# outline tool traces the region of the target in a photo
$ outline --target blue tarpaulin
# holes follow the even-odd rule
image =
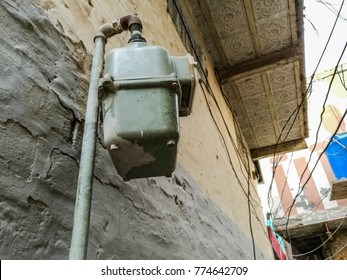
[[[342,133],[344,134],[335,135],[332,140],[325,152],[331,167],[337,180],[344,178],[347,178],[347,133]]]

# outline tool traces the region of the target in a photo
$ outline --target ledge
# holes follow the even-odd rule
[[[338,200],[347,198],[347,179],[345,178],[344,178],[337,181],[333,181],[332,184],[331,188],[332,188],[330,199],[331,200]]]

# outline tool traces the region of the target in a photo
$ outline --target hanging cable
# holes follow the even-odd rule
[[[241,156],[233,138],[227,123],[223,115],[222,111],[214,94],[210,86],[207,84],[202,80],[200,82],[205,86],[217,107],[217,108],[222,119],[225,127],[228,133],[229,139],[231,140],[234,150],[237,155],[238,163],[239,161],[240,170],[244,178],[247,182],[250,181],[250,176],[251,172],[249,164],[249,159],[251,156],[244,144],[244,139],[239,139],[243,149],[246,153],[247,164],[245,164],[241,159],[242,163],[242,165],[240,161]],[[253,199],[253,204],[255,203],[257,207],[261,207],[260,206],[255,199],[254,199],[251,194],[252,201]],[[253,183],[251,181],[251,185],[254,191],[257,192],[256,188]],[[231,159],[231,156],[229,153],[229,159],[232,163]],[[246,170],[247,175],[244,173],[243,168]],[[234,170],[235,176],[238,176],[236,172],[236,170]]]
[[[204,81],[200,79],[199,82],[201,86],[209,111],[220,135],[222,139],[222,141],[228,155],[230,165],[231,165],[234,174],[246,197],[247,197],[247,193],[238,175],[235,167],[232,160],[230,159],[232,158],[229,151],[227,147],[227,144],[220,129],[219,128],[216,120],[214,116],[213,115],[212,110],[209,105],[206,93],[204,88],[205,87],[208,92],[210,92],[210,94],[216,105],[217,107],[218,105],[217,101],[214,98],[209,89]],[[256,201],[252,197],[251,195],[252,200],[256,203]],[[219,109],[220,114],[222,114],[220,110]],[[248,181],[249,179],[250,178],[245,179]],[[231,137],[231,134],[228,136]],[[204,87],[203,87],[202,85],[204,85]],[[256,205],[259,206],[261,205]]]
[[[288,226],[290,218],[289,219],[291,211],[297,199],[302,192],[306,186],[312,175],[320,159],[325,151],[328,147],[330,143],[331,143],[333,138],[336,134],[337,133],[342,122],[346,116],[347,114],[347,109],[346,109],[337,127],[332,136],[332,137],[328,143],[328,144],[323,150],[321,154],[319,155],[317,160],[310,174],[302,187],[293,200],[293,201],[290,207],[289,206],[288,216],[285,228],[286,228],[286,232],[288,233]]]
[[[320,199],[319,204],[315,203],[315,205],[314,209],[317,209],[317,208],[322,201],[327,195],[330,192],[325,192],[327,193],[323,194],[322,198]],[[339,74],[340,74],[340,72],[336,73],[339,75],[341,83],[343,84],[343,81]],[[296,220],[300,219],[301,215],[297,216],[296,215],[295,220]],[[341,72],[344,72],[343,67],[341,64]],[[288,173],[286,176],[286,180],[287,182]],[[337,141],[333,138],[332,137],[333,141]],[[277,212],[275,213],[277,213],[279,208],[277,208]],[[313,212],[310,214],[308,215],[312,215]],[[342,147],[343,149],[341,151],[346,147]],[[287,214],[288,210],[288,208],[286,212]],[[313,153],[314,149],[313,150],[311,154]],[[311,209],[310,211],[312,211]],[[316,210],[312,210],[314,211]],[[308,212],[307,210],[306,212]],[[317,144],[317,141],[316,142]],[[276,214],[275,215],[276,217]]]
[[[346,42],[342,52],[341,54],[334,70],[334,73],[331,79],[329,86],[328,91],[325,98],[323,103],[322,110],[320,117],[320,122],[317,129],[316,133],[315,142],[309,157],[308,161],[304,170],[300,178],[300,182],[302,180],[305,172],[307,171],[309,162],[311,161],[312,155],[317,145],[318,141],[319,133],[321,126],[323,122],[323,116],[325,112],[326,104],[328,100],[328,98],[330,94],[332,85],[342,58],[344,54],[347,47],[347,42]]]
[[[341,65],[341,71],[338,72],[338,76],[340,80],[341,84],[347,92],[347,88],[345,78],[344,72],[343,65]],[[342,73],[342,78],[341,76]]]
[[[312,86],[313,80],[324,55],[330,42],[332,36],[336,27],[337,22],[341,13],[342,8],[344,4],[345,0],[342,1],[344,2],[342,2],[334,23],[329,35],[326,43],[311,77],[308,85],[306,91],[305,95],[307,96],[307,99],[309,99],[312,93]],[[275,145],[273,157],[275,158],[277,151],[277,147],[284,131],[292,117],[295,115],[293,122],[291,126],[288,130],[288,132],[286,136],[288,136],[291,129],[295,121],[299,114],[299,112],[305,101],[304,97],[299,105],[292,113],[289,117],[281,130],[280,134],[277,141]],[[275,174],[276,170],[276,167],[274,167],[271,180],[269,187],[268,194],[268,204],[269,202],[269,196],[271,196],[272,188]],[[268,205],[270,210],[271,209],[270,205]],[[287,138],[285,137],[283,141]]]
[[[336,252],[332,255],[325,259],[326,260],[332,259],[334,257],[339,253],[345,248],[347,247],[347,243]]]
[[[256,254],[255,241],[253,232],[252,221],[252,214],[250,204],[250,179],[249,177],[247,182],[248,186],[247,198],[248,202],[248,216],[249,220],[250,232],[252,242],[253,256],[254,260],[256,260]],[[249,170],[250,168],[249,163],[250,165],[249,158],[248,156],[247,158]],[[250,172],[247,173],[250,174]]]
[[[312,250],[309,251],[304,253],[298,254],[294,254],[291,256],[295,257],[298,257],[308,255],[314,252],[319,249],[327,243],[340,228],[342,224],[347,216],[347,214],[346,214],[343,219],[342,219],[340,223],[333,233],[321,244],[317,247]]]
[[[247,193],[243,186],[241,181],[237,173],[233,163],[231,159],[231,156],[227,147],[227,145],[222,133],[218,126],[217,122],[214,116],[213,115],[212,110],[209,105],[206,93],[204,87],[202,87],[202,85],[207,86],[202,80],[199,80],[209,111],[214,122],[220,135],[225,148],[228,155],[229,161],[235,176],[238,182],[238,183],[246,196],[248,204],[248,216],[250,229],[250,233],[252,242],[253,256],[254,260],[256,260],[256,251],[255,242],[252,223],[252,212],[251,207],[253,208],[254,212],[254,214],[261,225],[263,225],[262,224],[259,218],[256,213],[256,211],[252,202],[251,203],[251,198],[254,202],[254,198],[252,198],[250,188],[251,184],[250,171],[250,167],[249,156],[247,156],[248,166],[247,171],[248,169],[247,188]],[[216,102],[215,98],[213,100]],[[218,106],[218,103],[215,104]]]
[[[288,181],[288,176],[290,168],[293,158],[294,152],[292,152],[291,155],[290,159],[286,173],[285,177],[285,181],[283,185],[282,191],[280,195],[280,201],[282,201],[284,193],[286,186],[289,188]],[[276,217],[278,213],[279,208],[278,206],[276,213],[272,216],[275,217]],[[270,209],[270,212],[272,212],[272,209]]]
[[[337,71],[338,66],[343,55],[347,47],[347,41],[335,68],[334,73],[330,82],[327,94],[323,104],[323,108],[320,117],[320,121],[316,134],[315,142],[309,157],[309,159],[304,169],[300,178],[300,182],[301,182],[305,173],[308,169],[308,166],[311,160],[312,156],[313,153],[317,145],[318,139],[318,134],[322,123],[323,117],[323,115],[325,111],[325,105],[327,101],[329,94],[331,90],[332,84]],[[301,188],[299,187],[298,191],[293,201],[293,202],[289,208],[287,225],[288,225],[290,214],[293,207],[297,198],[301,194],[308,182],[312,175],[312,173],[318,163],[319,162],[316,162],[307,179]],[[323,152],[325,151],[335,135],[337,134],[339,128],[342,123],[345,116],[346,116],[347,110],[346,110],[343,116],[340,121],[338,126],[335,131],[327,146],[325,148]],[[318,157],[318,161],[321,158],[322,154]]]
[[[337,15],[338,13],[338,12],[332,4],[326,1],[318,0],[316,0],[317,2],[322,4],[330,11],[335,15]],[[339,16],[339,18],[345,21],[347,21],[347,19],[344,17],[340,15]]]
[[[215,119],[213,118],[213,114],[209,106],[206,94],[202,86],[201,85],[211,116],[215,123],[220,134],[226,150],[228,154],[229,160],[230,163],[237,180],[246,196],[250,206],[251,205],[254,209],[253,203],[250,203],[250,200],[247,198],[251,198],[256,204],[256,202],[252,196],[247,194],[244,189],[239,177],[238,176],[232,161],[224,138],[217,124]],[[175,0],[173,0],[174,5],[177,12],[183,25],[183,27],[187,36],[192,49],[199,64],[201,68],[203,75],[208,84],[208,78],[203,68],[203,65],[195,48],[191,38],[188,31],[187,27],[183,19],[183,17],[179,9]],[[210,91],[210,95],[211,95],[219,110],[222,115],[223,121],[226,127],[232,142],[233,142],[233,139],[226,123],[223,115],[219,107],[219,105],[209,85],[204,82],[204,81],[200,79],[199,83],[205,85],[207,90]],[[262,225],[261,221],[257,215],[255,209],[254,210],[255,216],[261,225]],[[255,248],[254,239],[252,238],[253,249]],[[233,143],[234,148],[237,154],[239,153]],[[263,228],[265,236],[267,234],[264,228]],[[244,175],[241,167],[240,169],[243,175]],[[230,112],[232,107],[229,106]],[[249,177],[247,181],[249,183]],[[252,183],[252,187],[255,188]],[[251,236],[254,233],[252,232]],[[261,205],[257,205],[258,207]],[[255,250],[254,253],[255,256]]]

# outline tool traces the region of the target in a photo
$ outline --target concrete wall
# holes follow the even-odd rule
[[[102,24],[131,13],[138,13],[144,25],[143,35],[150,44],[163,46],[173,55],[182,55],[186,52],[166,10],[166,1],[148,0],[127,1],[39,0],[35,1],[13,0],[3,0],[0,4],[0,107],[0,139],[1,143],[0,166],[0,259],[68,259],[83,126],[83,122],[92,52],[94,31]],[[251,221],[257,259],[271,259],[273,255],[268,241],[254,179],[250,177],[253,167],[246,153],[247,149],[237,137],[232,115],[224,101],[214,78],[210,76],[210,83],[220,109],[209,94],[197,84],[192,116],[181,118],[181,137],[179,145],[178,166],[171,178],[149,178],[124,182],[117,174],[103,145],[100,132],[97,144],[88,259],[252,259],[253,255],[248,206],[251,210]],[[107,50],[124,45],[130,35],[125,32],[108,41]]]

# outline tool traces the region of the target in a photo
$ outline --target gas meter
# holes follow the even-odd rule
[[[196,78],[195,71],[196,64],[191,55],[181,56],[171,56],[166,49],[158,46],[150,46],[141,35],[142,26],[138,24],[133,24],[128,28],[131,32],[131,38],[126,46],[109,51],[105,59],[104,73],[99,90],[102,106],[104,141],[118,174],[126,180],[137,178],[160,176],[171,176],[176,166],[177,151],[179,139],[179,117],[189,115],[191,111]]]

